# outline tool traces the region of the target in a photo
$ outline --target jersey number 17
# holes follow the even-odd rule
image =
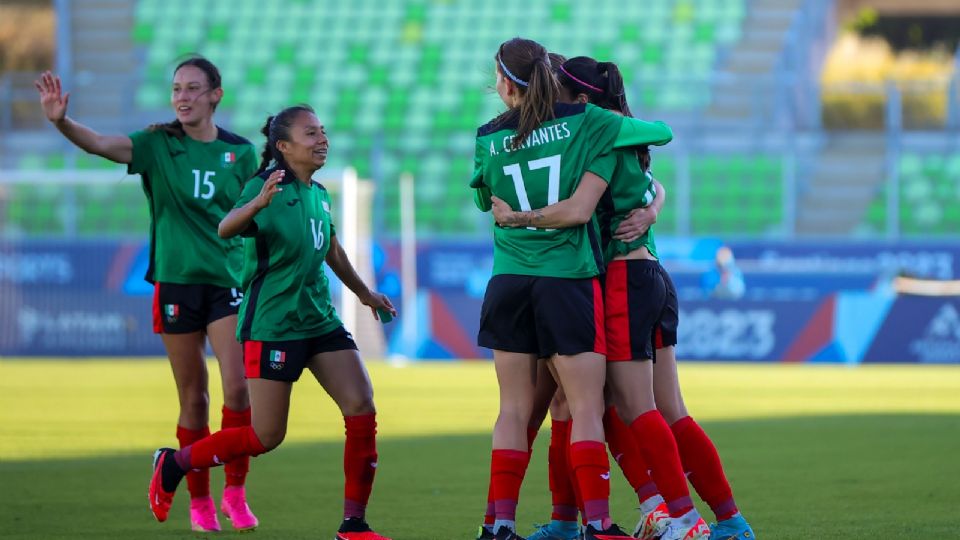
[[[561,163],[561,155],[558,154],[526,162],[530,171],[548,168],[548,185],[546,206],[559,202],[560,167]],[[512,179],[517,195],[521,211],[528,211],[532,210],[527,193],[520,164],[511,164],[503,167],[504,174],[509,175]],[[531,230],[536,230],[536,227],[526,227]]]

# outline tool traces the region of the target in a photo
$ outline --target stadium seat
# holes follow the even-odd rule
[[[493,52],[505,36],[526,35],[566,55],[589,54],[619,62],[628,81],[652,81],[665,72],[707,78],[721,48],[739,40],[746,0],[717,3],[710,0],[650,0],[642,10],[626,9],[621,2],[602,0],[588,4],[567,1],[537,0],[520,5],[409,0],[387,3],[362,0],[346,6],[305,0],[283,3],[238,0],[208,9],[187,1],[138,0],[131,32],[134,44],[143,48],[144,63],[137,74],[136,105],[144,111],[165,111],[169,106],[169,73],[179,53],[203,52],[221,68],[226,93],[220,111],[232,130],[256,140],[265,115],[292,103],[309,102],[331,131],[331,164],[351,164],[366,173],[371,150],[359,147],[357,141],[388,141],[379,169],[384,178],[396,178],[403,163],[428,157],[417,179],[418,188],[450,197],[449,205],[425,205],[418,220],[442,231],[471,232],[477,221],[460,217],[472,202],[458,159],[472,156],[472,131],[502,109],[496,94],[487,90],[492,86]],[[638,109],[695,111],[710,103],[708,84],[670,83],[642,89],[639,84],[629,91]],[[396,200],[396,181],[382,184],[384,205]],[[396,232],[399,223],[388,210],[385,229]],[[263,27],[293,25],[289,32],[264,33]],[[596,32],[596,28],[610,28],[612,32]],[[304,39],[291,40],[290,32]]]

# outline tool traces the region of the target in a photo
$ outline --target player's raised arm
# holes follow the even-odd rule
[[[34,83],[39,93],[41,106],[47,118],[67,139],[80,148],[89,153],[97,155],[118,163],[129,164],[132,160],[133,144],[131,138],[125,135],[102,135],[88,127],[73,120],[66,115],[70,93],[63,93],[60,77],[46,70]]]

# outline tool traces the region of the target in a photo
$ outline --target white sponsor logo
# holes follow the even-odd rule
[[[610,478],[610,474],[611,473],[607,472],[600,475],[600,477],[604,480],[609,480]]]
[[[921,362],[938,363],[956,362],[960,361],[960,312],[951,304],[945,304],[937,312],[928,324],[923,337],[910,342],[910,352],[916,355]]]
[[[711,309],[699,308],[691,312],[681,311],[680,316],[681,321],[678,351],[678,355],[694,358],[721,359],[757,359],[766,357],[772,352],[776,344],[774,329],[776,315],[774,311],[763,309],[725,309],[717,311]]]

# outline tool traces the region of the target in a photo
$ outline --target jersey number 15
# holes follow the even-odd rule
[[[194,169],[193,172],[195,182],[194,191],[194,198],[211,199],[215,192],[215,185],[211,178],[217,174],[213,171],[203,171],[203,176],[201,182],[201,171]],[[205,191],[201,194],[201,184]]]
[[[548,185],[546,206],[557,203],[559,198],[561,154],[558,154],[526,162],[530,171],[548,168]],[[520,206],[521,211],[528,211],[532,209],[527,193],[520,164],[511,164],[503,167],[504,174],[508,175],[512,178]],[[531,230],[536,230],[536,227],[526,227]]]

